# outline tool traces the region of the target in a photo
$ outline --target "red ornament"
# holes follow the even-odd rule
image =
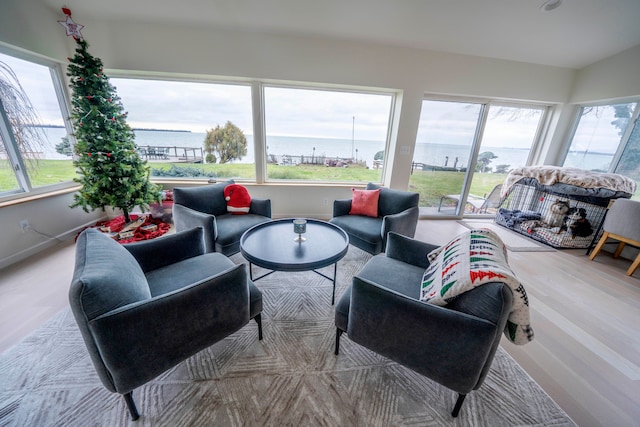
[[[89,153],[86,154],[90,157],[92,154],[90,151]]]
[[[112,102],[112,98],[110,96],[108,99],[108,102]]]
[[[111,153],[109,152],[105,154],[108,156],[106,157],[110,157],[111,155]]]
[[[116,118],[114,117],[113,116],[111,120],[113,121],[116,121]]]
[[[65,15],[70,16],[72,15],[72,13],[70,9],[66,7],[62,7],[62,11]]]
[[[86,96],[87,99],[90,100],[93,98],[91,95]]]

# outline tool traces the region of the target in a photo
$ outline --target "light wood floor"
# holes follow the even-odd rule
[[[535,340],[524,346],[516,346],[503,339],[502,345],[565,411],[581,426],[640,426],[640,279],[640,269],[632,278],[624,275],[631,261],[613,259],[610,253],[602,253],[593,261],[589,261],[584,250],[564,250],[551,252],[509,252],[510,264],[526,288],[531,304],[531,322],[536,334]],[[61,244],[30,259],[0,271],[0,353],[14,345],[67,305],[67,293],[74,264],[74,244],[70,242]],[[439,220],[421,220],[415,238],[437,244],[446,243],[452,236],[467,229],[455,221]]]

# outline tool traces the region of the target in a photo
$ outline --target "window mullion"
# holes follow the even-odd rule
[[[264,107],[264,95],[263,84],[260,82],[253,82],[251,89],[252,112],[253,122],[253,128],[254,158],[256,178],[256,183],[265,183],[267,174],[266,169],[266,139]]]

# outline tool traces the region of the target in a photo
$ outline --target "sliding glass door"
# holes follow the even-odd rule
[[[545,111],[545,107],[525,107],[490,104],[475,166],[470,185],[470,190],[465,207],[465,215],[493,214],[497,211],[500,200],[500,187],[511,169],[527,165],[534,142],[538,139],[543,116]]]
[[[420,193],[420,204],[425,214],[456,216],[494,214],[498,206],[500,190],[497,186],[502,185],[510,169],[528,164],[531,150],[538,139],[546,107],[491,103],[431,100],[425,99],[423,102],[410,179],[410,188]]]
[[[470,165],[474,164],[472,154],[477,143],[480,123],[485,109],[484,104],[452,101],[424,100],[423,102],[413,160],[409,189],[420,193],[420,207],[437,208],[437,213],[452,215],[459,215],[465,203],[458,203],[457,200],[464,200],[464,186],[470,171]]]

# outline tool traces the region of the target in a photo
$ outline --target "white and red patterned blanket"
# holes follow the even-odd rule
[[[477,229],[465,232],[457,236],[448,243],[428,254],[430,264],[423,277],[421,291],[421,301],[443,306],[454,297],[483,284],[499,281],[505,283],[511,288],[514,298],[513,308],[509,315],[504,333],[510,341],[518,345],[523,345],[533,340],[534,333],[530,323],[528,298],[524,287],[518,280],[508,264],[506,247],[496,233],[488,229]]]

